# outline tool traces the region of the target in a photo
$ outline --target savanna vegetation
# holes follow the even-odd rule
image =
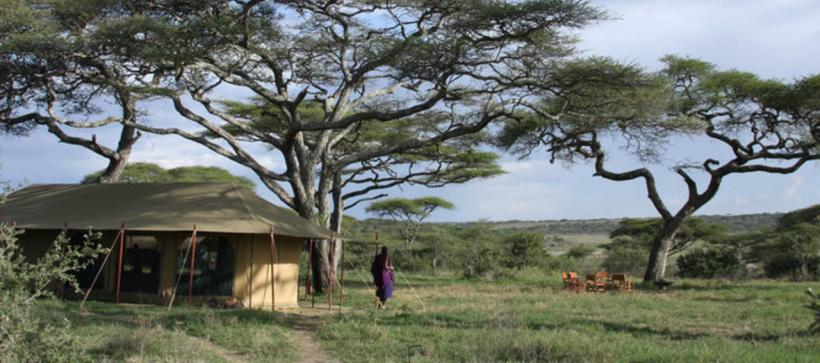
[[[84,178],[85,183],[219,181],[254,189],[254,182],[214,167],[167,168],[128,161],[143,133],[175,137],[245,168],[287,208],[348,238],[310,241],[313,290],[322,295],[347,270],[346,308],[314,318],[309,329],[320,344],[304,349],[305,310],[299,314],[183,307],[175,309],[56,301],[48,285],[55,281],[74,286],[71,274],[101,252],[90,231],[85,245],[71,248],[63,235],[40,261],[26,261],[16,243],[17,229],[0,227],[0,359],[13,361],[304,360],[321,350],[343,361],[757,361],[818,361],[817,297],[803,294],[820,276],[820,205],[789,213],[731,217],[700,217],[697,213],[717,195],[725,178],[757,173],[788,174],[820,159],[820,75],[808,75],[789,81],[769,79],[692,58],[667,54],[659,70],[579,53],[577,32],[613,16],[584,0],[460,1],[246,1],[8,0],[0,10],[0,132],[20,138],[41,127],[59,142],[83,148],[107,161],[107,167]],[[501,175],[500,152],[528,159],[543,151],[550,162],[591,163],[596,176],[618,182],[641,181],[657,219],[423,223],[434,211],[455,207],[441,198],[385,199],[402,186],[442,187]],[[683,137],[715,142],[727,152],[666,166],[682,179],[686,196],[680,204],[661,197],[653,170],[675,139]],[[588,273],[603,270],[641,277],[645,283],[632,293],[587,294],[561,291],[560,272]],[[373,310],[367,270],[377,246],[391,247],[399,291],[386,312]],[[612,170],[611,156],[619,147],[639,165],[631,170]],[[148,119],[147,110],[160,104],[175,114],[175,122]],[[378,219],[354,220],[345,213],[363,202]],[[116,130],[113,140],[98,140],[95,131]],[[0,202],[11,186],[0,179]]]

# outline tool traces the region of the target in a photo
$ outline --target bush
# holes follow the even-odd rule
[[[781,278],[786,277],[797,280],[798,279],[815,278],[820,275],[820,257],[808,257],[804,262],[799,255],[785,253],[781,253],[768,256],[764,260],[764,270],[767,277],[772,278]]]
[[[626,273],[634,275],[642,274],[644,269],[646,268],[649,252],[648,250],[632,246],[617,246],[609,250],[607,255],[601,265],[604,269],[613,273]]]
[[[39,318],[35,315],[35,307],[42,299],[53,298],[53,293],[49,287],[55,281],[63,281],[79,292],[77,283],[71,272],[82,269],[89,265],[95,257],[102,253],[103,249],[92,245],[90,233],[82,246],[71,246],[64,232],[60,234],[51,247],[36,263],[27,263],[16,240],[20,232],[4,224],[0,224],[0,307],[0,356],[3,361],[38,362],[75,362],[87,359],[78,347],[74,337],[67,332],[70,327],[68,320],[58,324]]]
[[[543,266],[549,256],[549,254],[544,247],[544,238],[542,234],[530,232],[520,232],[506,237],[502,240],[504,264],[508,268],[519,270],[526,267],[530,267]]]
[[[459,257],[460,264],[462,273],[465,278],[482,278],[495,279],[507,275],[507,271],[504,271],[504,266],[501,251],[491,242],[483,241],[479,241],[471,248],[465,249]]]
[[[710,249],[702,249],[693,251],[678,258],[677,263],[678,271],[677,276],[685,278],[701,278],[732,277],[737,276],[742,267],[739,258],[731,251],[726,249],[712,248]]]

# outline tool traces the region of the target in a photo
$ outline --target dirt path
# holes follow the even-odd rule
[[[305,363],[326,363],[324,362],[341,363],[338,359],[333,358],[324,351],[314,337],[316,331],[321,323],[320,317],[303,314],[297,314],[297,318],[295,323],[292,327],[293,340],[299,351],[300,355],[300,362]]]

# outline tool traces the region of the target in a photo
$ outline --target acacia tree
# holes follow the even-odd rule
[[[255,190],[255,183],[246,177],[233,175],[228,171],[222,168],[213,166],[186,166],[169,169],[165,169],[156,164],[144,162],[129,163],[124,169],[119,181],[119,183],[226,183],[233,184],[251,191]],[[84,176],[82,183],[87,184],[99,179],[99,175],[105,171],[101,170]]]
[[[282,202],[302,216],[330,226],[331,204],[341,213],[342,188],[369,184],[357,198],[374,191],[372,180],[350,176],[384,168],[394,171],[407,166],[407,159],[394,157],[480,131],[489,124],[510,114],[521,97],[512,81],[537,58],[539,65],[551,66],[571,55],[573,39],[563,34],[605,17],[603,13],[580,0],[530,0],[511,3],[483,0],[466,2],[414,0],[406,1],[234,1],[214,0],[197,2],[147,2],[127,15],[121,14],[96,27],[96,34],[117,44],[122,61],[133,69],[154,69],[150,76],[142,72],[133,77],[134,82],[168,99],[178,113],[191,123],[186,127],[125,123],[146,132],[184,137],[251,169]],[[410,139],[359,144],[355,151],[339,147],[345,142],[355,144],[366,124],[412,119],[429,121]],[[259,114],[270,126],[259,128],[253,121],[230,112],[219,101],[221,91],[238,91],[255,96],[276,109],[275,115]],[[275,169],[259,161],[262,155],[253,152],[245,140],[223,127],[229,125],[252,137],[281,157],[283,166]],[[329,265],[326,241],[319,244],[317,269]],[[406,182],[406,175],[382,178],[382,185]],[[316,117],[305,118],[302,113],[315,104]]]
[[[810,161],[819,159],[818,146],[820,139],[820,76],[810,76],[791,83],[761,79],[750,73],[717,70],[713,65],[694,59],[668,56],[663,59],[667,67],[658,75],[646,75],[638,67],[601,60],[578,64],[572,74],[581,79],[611,79],[605,84],[595,87],[594,81],[580,84],[559,97],[546,97],[541,103],[530,105],[531,112],[508,124],[500,139],[501,144],[527,156],[539,145],[545,145],[552,161],[559,159],[571,161],[579,158],[593,161],[596,175],[614,181],[642,180],[645,184],[648,197],[661,217],[662,225],[654,237],[644,281],[663,281],[669,253],[682,227],[689,218],[716,195],[725,176],[758,172],[784,174],[792,173]],[[681,207],[671,212],[658,192],[654,174],[646,167],[619,172],[608,169],[606,163],[608,151],[600,140],[605,136],[618,134],[643,162],[657,161],[657,156],[672,135],[692,135],[715,141],[726,147],[731,156],[708,158],[699,163],[672,166],[687,186],[688,197]],[[692,171],[701,171],[701,175],[694,175]]]
[[[23,136],[38,125],[44,127],[62,143],[83,147],[108,160],[108,165],[94,182],[110,183],[118,180],[140,134],[131,124],[137,121],[137,102],[141,97],[128,84],[129,70],[114,62],[105,61],[109,58],[106,48],[85,34],[94,29],[104,5],[100,2],[51,1],[40,3],[14,0],[6,4],[0,12],[0,96],[0,131]],[[72,135],[70,129],[92,129],[120,123],[119,137],[115,146],[105,146],[98,142],[96,136],[88,137]],[[111,100],[119,108],[120,115],[89,120],[89,116],[102,112],[94,103]],[[80,114],[80,120],[71,118]]]
[[[610,233],[610,239],[614,241],[608,248],[615,248],[621,245],[628,245],[633,244],[637,247],[648,250],[651,249],[652,242],[663,225],[663,221],[659,219],[624,219],[619,222],[619,227]],[[683,251],[699,241],[711,242],[725,238],[726,234],[726,227],[722,225],[708,223],[702,218],[694,217],[687,220],[676,234],[668,252],[670,256],[674,255]]]
[[[400,233],[404,239],[406,247],[412,247],[418,235],[421,226],[425,219],[431,215],[436,209],[453,209],[454,205],[450,202],[442,198],[434,197],[423,197],[414,199],[398,198],[393,198],[372,203],[367,207],[366,211],[372,213],[382,218],[389,218],[398,224]]]

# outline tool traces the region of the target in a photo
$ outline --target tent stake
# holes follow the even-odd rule
[[[271,287],[272,311],[275,311],[275,265],[277,261],[275,243],[274,230],[272,224],[270,227],[270,243],[271,271],[270,269]]]
[[[121,225],[119,236],[119,245],[118,262],[117,277],[115,299],[115,303],[119,303],[120,301],[121,282],[122,268],[122,263],[124,243],[125,226],[124,221]]]
[[[194,224],[192,233],[191,242],[191,256],[189,268],[189,279],[188,294],[187,301],[189,305],[192,304],[193,280],[194,270],[196,255],[197,224]]]
[[[94,279],[93,279],[92,283],[86,292],[82,301],[79,307],[83,307],[96,283],[108,260],[115,247],[117,242],[119,242],[120,234],[123,231],[120,231],[115,237],[113,242],[110,247],[108,252],[96,274]]]

